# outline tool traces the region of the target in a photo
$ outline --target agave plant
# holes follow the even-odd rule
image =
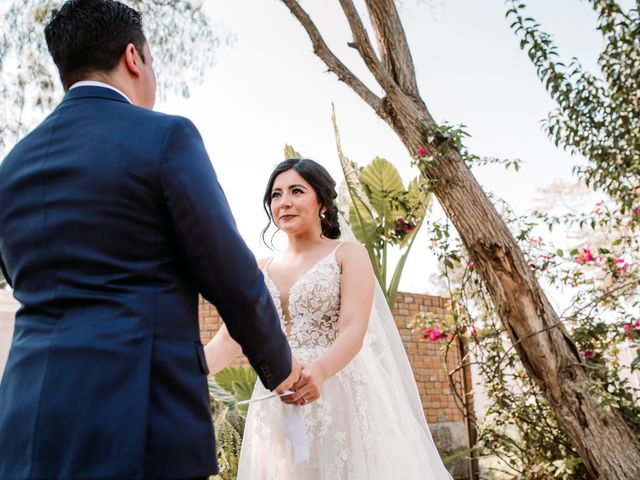
[[[257,376],[253,369],[248,366],[234,366],[225,368],[209,380],[209,389],[211,400],[211,408],[217,442],[217,454],[220,473],[218,477],[213,477],[223,480],[234,480],[237,476],[238,464],[245,422],[248,409],[247,405],[238,405],[239,401],[250,399]]]

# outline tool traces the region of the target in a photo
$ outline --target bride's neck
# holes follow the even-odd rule
[[[326,243],[327,239],[319,234],[319,232],[307,232],[297,235],[288,235],[288,245],[287,250],[294,255],[302,254],[317,247],[322,244]]]

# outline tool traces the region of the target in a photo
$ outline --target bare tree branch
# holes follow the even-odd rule
[[[301,24],[306,31],[312,41],[314,52],[338,78],[350,87],[368,104],[372,107],[377,114],[383,118],[387,118],[388,116],[384,109],[384,102],[376,95],[355,75],[351,71],[348,67],[342,63],[328,47],[322,36],[309,16],[296,0],[281,0],[285,5]]]
[[[377,38],[379,49],[386,71],[390,72],[396,84],[400,86],[404,93],[413,97],[419,97],[419,93],[416,80],[414,66],[411,54],[404,30],[394,0],[365,0],[372,24]]]
[[[349,45],[358,50],[361,57],[382,88],[387,92],[392,89],[397,87],[397,85],[389,73],[390,71],[385,68],[378,58],[365,28],[352,0],[339,0],[349,24],[354,38],[354,43]]]

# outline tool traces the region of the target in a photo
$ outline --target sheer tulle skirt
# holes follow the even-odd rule
[[[250,407],[245,428],[238,480],[334,480],[445,479],[450,478],[439,458],[430,446],[432,442],[416,422],[407,422],[408,414],[401,415],[392,390],[387,389],[383,371],[374,365],[376,359],[366,345],[347,367],[325,383],[321,398],[307,406],[292,406],[275,399],[255,403]],[[309,446],[310,459],[296,464],[292,445],[286,434],[286,423],[289,417],[287,409],[303,408],[306,434]],[[307,350],[294,352],[300,360],[308,362],[319,355],[320,351]],[[268,393],[258,380],[253,395],[258,396]]]

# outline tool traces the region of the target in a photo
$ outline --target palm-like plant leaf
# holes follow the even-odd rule
[[[366,245],[368,241],[373,241],[377,238],[376,225],[374,218],[370,214],[368,209],[362,200],[357,196],[353,196],[349,210],[349,223],[356,239],[364,245]]]
[[[356,237],[366,248],[373,266],[375,275],[379,283],[384,287],[384,283],[382,274],[379,263],[376,256],[375,243],[377,241],[376,222],[376,214],[375,209],[371,206],[370,201],[359,179],[360,174],[357,165],[346,157],[343,152],[341,145],[340,136],[336,121],[335,108],[333,108],[332,115],[332,120],[336,142],[336,146],[340,162],[351,201],[349,212],[349,222]]]
[[[208,386],[211,397],[217,401],[223,404],[231,407],[235,406],[236,401],[234,396],[225,389],[219,385],[213,376],[208,379]]]
[[[287,144],[286,143],[284,150],[284,155],[285,159],[299,158],[303,158],[300,153],[296,151],[293,147]]]
[[[370,195],[371,204],[379,215],[385,219],[385,223],[393,222],[395,214],[397,210],[393,203],[394,197],[400,195],[405,191],[403,183],[397,169],[387,160],[379,157],[375,157],[372,162],[363,169],[360,175],[360,182],[365,185]]]
[[[415,217],[422,217],[430,206],[432,201],[432,194],[427,189],[427,182],[425,178],[421,176],[417,176],[409,184],[407,192],[407,202]]]
[[[224,369],[214,376],[216,383],[230,394],[238,402],[249,399],[251,396],[257,377],[255,372],[251,367],[245,366],[232,366]],[[238,405],[237,408],[243,417],[247,415],[248,405]]]

